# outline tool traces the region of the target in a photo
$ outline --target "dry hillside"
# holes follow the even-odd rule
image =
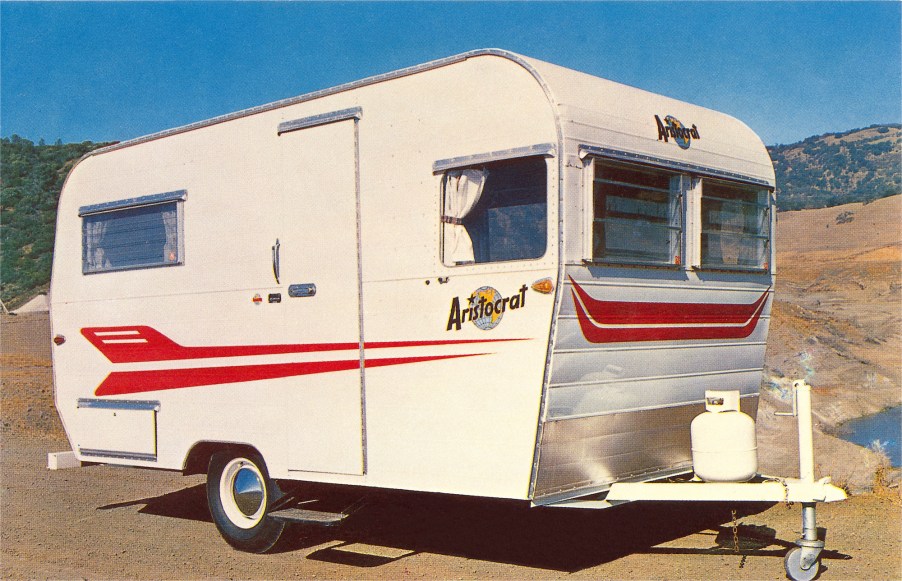
[[[868,451],[830,436],[843,421],[902,403],[902,196],[897,195],[870,203],[778,214],[777,257],[778,276],[768,346],[762,403],[759,415],[759,448],[764,468],[774,473],[789,473],[796,461],[794,423],[774,416],[773,411],[788,409],[791,380],[805,377],[815,389],[813,406],[817,417],[816,457],[821,463],[818,470],[857,490],[870,485],[878,459]]]
[[[902,259],[902,196],[897,195],[865,205],[855,204],[823,209],[781,213],[777,229],[778,271],[774,317],[767,362],[770,373],[777,377],[807,375],[812,384],[850,405],[824,413],[834,422],[876,411],[899,401],[902,387]],[[860,396],[851,399],[840,394],[852,391]]]

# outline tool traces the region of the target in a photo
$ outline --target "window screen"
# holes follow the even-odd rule
[[[678,173],[637,165],[596,160],[593,188],[593,261],[623,263],[669,265],[678,265],[681,261],[682,222],[681,192],[683,179]]]
[[[467,170],[452,170],[447,173],[444,182],[445,192],[446,224],[450,221],[450,228],[463,227],[472,245],[472,254],[452,256],[449,247],[449,236],[445,236],[445,264],[482,263],[540,258],[545,254],[547,243],[547,171],[545,158],[536,156],[489,163]],[[454,176],[470,173],[470,197],[479,200],[467,210],[467,203],[458,204],[458,217],[449,217],[449,196],[458,195],[463,199],[463,181]],[[458,188],[458,194],[452,193],[451,188]],[[479,179],[483,188],[479,192]]]
[[[82,209],[83,225],[83,273],[90,273],[178,265],[183,263],[181,206],[182,202],[178,200],[143,205],[138,198],[134,205],[109,209],[101,207]]]
[[[733,269],[764,269],[768,267],[770,223],[769,196],[767,192],[750,187],[705,180],[703,184],[701,203],[702,208],[701,259],[702,267]]]

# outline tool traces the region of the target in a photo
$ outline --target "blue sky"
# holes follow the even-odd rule
[[[122,140],[477,48],[502,48],[726,112],[746,121],[769,144],[790,143],[812,135],[883,123],[902,123],[901,4],[897,2],[713,3],[658,2],[630,3],[288,3],[36,3],[0,2],[0,133],[54,142]]]

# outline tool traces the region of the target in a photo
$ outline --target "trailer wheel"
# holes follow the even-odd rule
[[[816,578],[819,572],[820,566],[820,559],[815,560],[807,570],[802,568],[801,560],[802,556],[802,549],[797,547],[790,550],[786,555],[784,559],[784,565],[788,577],[795,581],[810,581]]]
[[[225,451],[214,454],[210,461],[207,477],[207,496],[211,515],[219,532],[232,547],[247,552],[264,553],[275,545],[286,526],[284,522],[267,517],[270,506],[283,495],[277,484],[270,478],[262,458],[257,453],[231,452]]]

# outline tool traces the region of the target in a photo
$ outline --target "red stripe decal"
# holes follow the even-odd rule
[[[350,360],[237,366],[119,372],[111,372],[95,391],[96,396],[121,395],[182,388],[246,382],[358,369],[360,365],[359,359]],[[484,355],[484,353],[471,354],[391,358],[369,360],[365,362],[366,368],[370,368]]]
[[[770,287],[752,304],[668,303],[605,301],[593,298],[570,277],[573,286],[572,295],[578,321],[584,336],[589,342],[600,343],[671,340],[746,338],[753,332],[757,325],[769,294]]]
[[[229,346],[189,347],[181,346],[150,326],[128,326],[126,327],[101,327],[85,328],[81,330],[83,336],[113,363],[127,363],[184,360],[248,356],[354,350],[359,350],[358,342]],[[524,339],[485,339],[483,340],[443,340],[421,341],[377,342],[364,343],[364,349],[370,349],[419,346],[435,346],[515,341]]]

